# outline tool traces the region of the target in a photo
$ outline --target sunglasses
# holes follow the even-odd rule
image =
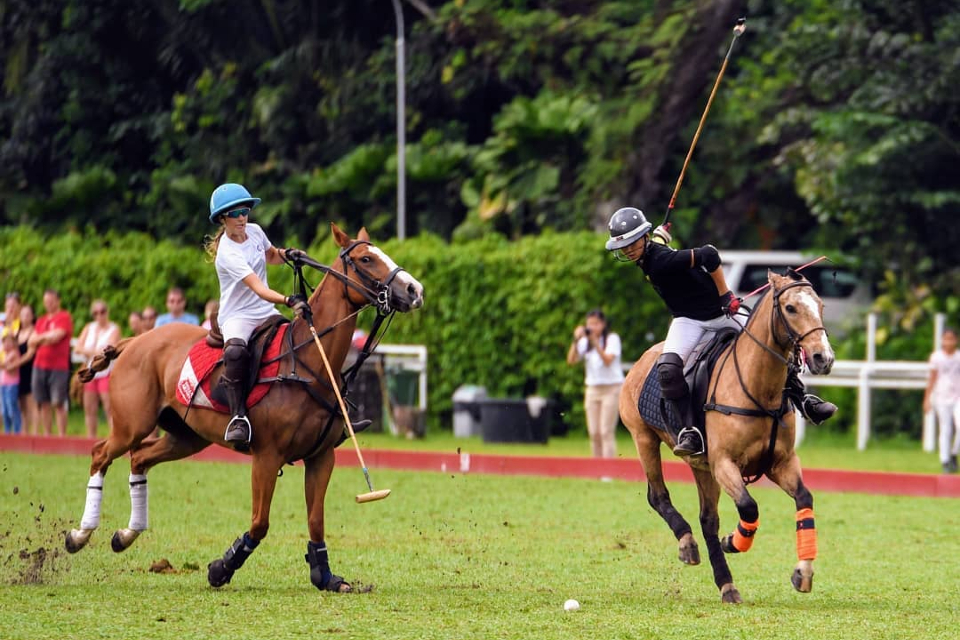
[[[107,309],[95,309],[90,312],[94,316],[102,315],[107,313]]]
[[[238,209],[222,214],[226,217],[233,219],[235,219],[241,216],[248,216],[251,210],[248,206],[243,208]]]

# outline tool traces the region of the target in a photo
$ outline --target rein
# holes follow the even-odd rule
[[[782,346],[775,324],[778,320],[785,330],[789,339],[789,360],[778,353],[748,330],[749,322],[734,340],[722,361],[714,383],[709,402],[704,405],[704,411],[715,411],[728,415],[734,414],[750,417],[771,417],[771,433],[768,445],[764,452],[759,472],[750,478],[744,477],[745,484],[751,484],[757,481],[769,470],[772,463],[779,427],[787,428],[782,419],[788,410],[787,396],[784,390],[780,406],[774,409],[767,409],[750,393],[745,384],[737,353],[737,344],[742,334],[746,335],[788,369],[788,375],[799,371],[801,367],[801,351],[800,342],[816,331],[828,331],[822,325],[809,330],[801,335],[796,332],[783,314],[780,306],[779,297],[788,289],[803,286],[813,286],[808,280],[793,282],[774,292],[773,297],[770,324],[771,336],[778,346]],[[755,405],[755,409],[735,407],[716,403],[716,389],[722,372],[732,352],[734,367],[738,382],[743,393]]]
[[[359,240],[341,250],[339,257],[344,266],[343,272],[304,256],[293,260],[284,260],[294,270],[294,290],[306,300],[314,291],[303,274],[303,266],[308,266],[327,275],[331,275],[343,284],[345,298],[354,308],[353,312],[329,326],[317,331],[317,336],[322,337],[356,316],[368,306],[375,306],[377,314],[366,341],[353,365],[343,373],[341,383],[343,399],[349,404],[349,388],[362,366],[379,344],[389,327],[396,312],[390,303],[388,288],[402,268],[398,267],[392,270],[382,282],[372,276],[358,265],[350,256],[350,252],[358,246],[372,243]],[[311,397],[327,411],[330,417],[317,440],[317,445],[302,458],[309,458],[316,454],[340,410],[312,388],[311,383],[315,382],[332,390],[335,381],[325,382],[296,354],[301,349],[314,341],[312,337],[297,344],[293,342],[294,325],[302,318],[295,318],[287,335],[291,345],[273,360],[278,360],[290,355],[293,365],[290,374],[280,380],[299,382]],[[364,302],[358,305],[349,298],[349,288],[363,294]],[[295,373],[298,362],[314,379],[301,378]],[[358,283],[349,277],[347,269],[351,268],[364,283]],[[313,325],[312,312],[301,320]]]

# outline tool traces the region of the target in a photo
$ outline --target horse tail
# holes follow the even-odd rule
[[[80,381],[86,383],[92,381],[95,374],[106,369],[109,365],[111,361],[115,360],[123,351],[134,338],[127,338],[120,341],[116,346],[110,345],[104,348],[102,352],[93,358],[89,365],[80,369],[77,374]]]

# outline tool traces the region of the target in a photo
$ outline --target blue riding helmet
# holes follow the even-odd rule
[[[625,207],[616,211],[611,218],[608,225],[610,236],[605,245],[608,251],[615,251],[629,246],[651,231],[652,225],[640,210],[632,207]]]
[[[239,184],[233,183],[226,183],[219,186],[213,191],[210,201],[210,214],[209,218],[211,223],[216,223],[217,216],[229,210],[237,205],[248,203],[251,208],[255,208],[261,201],[261,199],[253,197],[245,187]]]

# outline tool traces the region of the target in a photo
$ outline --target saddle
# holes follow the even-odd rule
[[[267,347],[271,345],[281,325],[291,322],[285,317],[278,314],[269,318],[254,330],[247,344],[247,348],[250,353],[250,365],[244,385],[245,391],[248,395],[257,382],[263,357]],[[222,404],[228,404],[227,398],[220,383],[221,374],[212,386],[211,395],[212,399]],[[211,329],[206,339],[207,345],[211,347],[211,339],[214,334],[214,326],[222,349],[223,345],[223,338],[214,315],[211,319]]]
[[[176,393],[178,401],[186,405],[208,408],[224,413],[228,412],[228,402],[219,387],[220,373],[214,376],[216,369],[222,365],[222,348],[213,347],[204,339],[200,339],[193,346],[184,362],[178,381]],[[245,384],[247,391],[247,408],[252,407],[267,394],[272,383],[276,381],[280,365],[279,358],[285,337],[289,343],[288,320],[279,314],[270,318],[254,331],[250,338],[248,347],[251,351],[251,364]]]
[[[688,358],[684,368],[684,376],[690,391],[691,405],[696,427],[705,435],[705,412],[703,408],[706,403],[710,379],[717,360],[738,335],[738,331],[731,328],[725,328],[715,332],[708,332]],[[638,410],[644,421],[658,430],[667,431],[668,426],[678,430],[684,426],[671,405],[662,398],[656,365],[648,373],[638,399]]]

